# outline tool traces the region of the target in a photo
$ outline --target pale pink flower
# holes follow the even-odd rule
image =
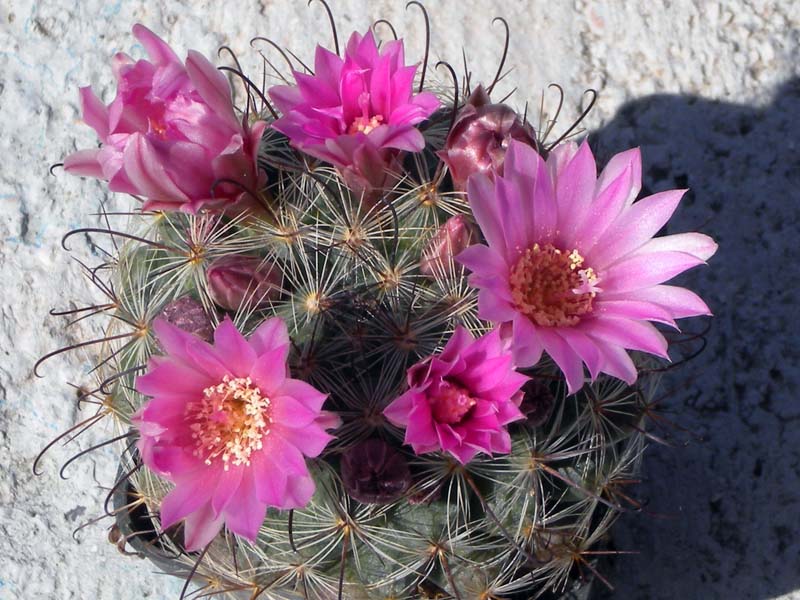
[[[142,436],[137,443],[144,465],[175,483],[175,487],[162,501],[160,513],[164,529],[185,518],[185,546],[190,552],[208,545],[224,525],[233,532],[254,541],[268,506],[284,509],[305,507],[316,489],[305,459],[318,456],[333,437],[324,430],[337,426],[337,418],[320,409],[327,396],[301,380],[289,378],[286,360],[291,345],[285,324],[278,318],[267,319],[246,341],[227,317],[215,330],[213,345],[160,319],[152,324],[165,355],[151,357],[147,373],[137,379],[136,390],[151,398],[132,420]]]
[[[424,138],[416,126],[431,115],[440,105],[435,95],[427,92],[414,94],[415,66],[405,66],[403,40],[388,41],[379,49],[372,33],[368,31],[365,35],[353,32],[346,47],[344,59],[318,45],[315,57],[314,76],[295,71],[296,86],[273,86],[268,92],[283,116],[273,123],[272,127],[288,136],[295,147],[338,168],[349,185],[367,190],[382,186],[399,151],[419,152],[425,147]]]
[[[508,453],[512,447],[506,424],[525,418],[518,407],[523,395],[517,393],[528,378],[514,370],[512,354],[505,346],[498,330],[474,340],[466,329],[459,327],[439,355],[429,357],[409,369],[407,375],[409,389],[386,408],[383,413],[390,422],[405,429],[404,443],[411,445],[416,454],[438,451],[448,452],[465,465],[480,451],[490,455]]]
[[[108,181],[112,191],[138,195],[145,199],[144,209],[195,212],[204,205],[218,206],[232,203],[244,196],[244,189],[255,190],[263,184],[256,162],[259,145],[266,123],[262,121],[249,125],[235,114],[228,80],[201,54],[190,50],[184,65],[168,45],[144,26],[138,24],[133,27],[134,35],[147,51],[150,59],[136,61],[121,52],[114,57],[113,68],[118,84],[117,95],[110,105],[104,105],[88,86],[80,89],[83,120],[96,131],[102,143],[100,149],[80,150],[68,156],[64,162],[65,170],[72,174],[96,177]]]
[[[501,324],[510,332],[511,344],[518,367],[536,365],[545,350],[564,373],[571,393],[583,387],[585,363],[593,380],[601,371],[632,384],[638,373],[626,349],[637,350],[667,358],[667,341],[649,320],[674,326],[677,318],[711,314],[705,303],[691,290],[662,284],[690,268],[704,263],[718,248],[711,238],[699,233],[685,233],[653,238],[674,212],[685,190],[667,190],[634,202],[641,185],[641,163],[638,148],[614,156],[598,178],[595,161],[588,144],[565,144],[555,149],[545,163],[534,149],[523,143],[512,141],[505,157],[504,173],[492,182],[486,175],[475,175],[468,182],[470,205],[487,245],[474,245],[462,252],[456,259],[472,271],[469,283],[479,289],[478,317]]]

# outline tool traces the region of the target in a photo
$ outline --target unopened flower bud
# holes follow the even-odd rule
[[[465,191],[468,178],[475,173],[485,173],[492,179],[495,173],[501,174],[505,155],[509,143],[513,138],[535,147],[536,145],[532,128],[527,123],[523,123],[518,114],[507,105],[491,103],[489,96],[481,85],[470,96],[466,104],[459,114],[447,138],[444,148],[439,154],[448,167],[456,190]]]
[[[437,273],[451,272],[455,266],[454,258],[463,250],[477,241],[475,226],[463,215],[459,214],[450,218],[439,228],[423,251],[420,263],[420,270],[423,274],[431,276]]]
[[[405,457],[397,450],[381,439],[373,438],[360,443],[346,451],[342,457],[341,466],[341,476],[348,494],[359,502],[370,504],[385,504],[397,499],[408,489],[411,483],[411,474]]]
[[[521,412],[526,416],[528,424],[534,427],[538,427],[546,423],[551,416],[555,403],[555,398],[549,387],[539,379],[531,379],[523,385],[520,391],[523,395],[521,403],[519,407]]]
[[[197,301],[189,296],[184,296],[167,304],[163,309],[161,315],[166,321],[182,330],[195,335],[204,340],[210,342],[213,337],[214,326],[211,319],[202,305]]]
[[[235,255],[223,257],[212,262],[208,268],[206,275],[209,293],[214,303],[227,310],[236,310],[243,306],[257,308],[265,306],[281,294],[282,273],[275,263],[265,262],[260,258],[252,256]]]

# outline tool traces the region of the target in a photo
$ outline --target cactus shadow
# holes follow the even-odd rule
[[[643,513],[624,515],[615,530],[613,544],[619,550],[636,550],[639,555],[614,557],[604,569],[617,590],[601,592],[600,597],[650,600],[697,599],[770,599],[800,589],[800,423],[800,327],[797,313],[800,265],[800,77],[781,84],[767,106],[753,106],[682,95],[654,95],[626,103],[612,119],[589,137],[601,163],[620,150],[639,144],[643,152],[645,193],[684,186],[691,189],[669,227],[671,232],[699,229],[715,237],[721,248],[708,267],[689,274],[681,280],[703,295],[715,313],[707,348],[699,358],[666,376],[661,387],[669,393],[662,406],[670,418],[703,439],[696,439],[680,431],[672,432],[676,447],[650,446],[644,462],[644,480],[637,495],[649,501]]]

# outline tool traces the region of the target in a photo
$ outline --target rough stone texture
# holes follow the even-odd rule
[[[650,499],[645,514],[628,514],[616,529],[615,546],[641,554],[617,558],[607,570],[618,590],[609,597],[631,599],[800,598],[800,543],[796,535],[800,508],[800,419],[797,304],[800,165],[800,4],[791,0],[679,0],[655,2],[554,2],[449,0],[428,3],[433,25],[433,61],[443,58],[460,65],[460,48],[465,44],[476,81],[493,76],[502,40],[502,27],[490,25],[495,14],[509,18],[513,32],[509,63],[518,67],[499,88],[501,92],[517,85],[516,103],[538,107],[540,92],[551,81],[565,86],[567,119],[577,114],[581,90],[594,85],[601,97],[587,122],[600,157],[635,144],[643,147],[646,186],[653,191],[682,185],[693,188],[670,230],[700,228],[718,239],[722,248],[710,265],[686,279],[710,301],[716,315],[703,356],[665,379],[663,409],[690,433],[671,432],[675,447],[651,447],[638,497]],[[106,198],[102,184],[47,173],[47,167],[75,148],[94,145],[93,133],[79,122],[76,86],[90,83],[107,99],[114,93],[108,57],[132,46],[129,25],[141,20],[182,50],[193,47],[210,54],[222,43],[230,44],[258,78],[257,57],[248,47],[250,37],[263,33],[309,57],[315,40],[330,40],[321,5],[289,0],[230,2],[7,0],[0,7],[0,266],[3,285],[0,345],[0,599],[106,599],[177,598],[180,585],[140,560],[123,557],[105,540],[107,520],[87,527],[71,539],[72,529],[101,513],[103,487],[113,482],[115,463],[111,449],[99,451],[69,467],[67,482],[58,478],[58,467],[75,452],[110,434],[95,430],[66,448],[58,445],[45,457],[40,478],[31,474],[31,461],[45,442],[92,412],[75,410],[74,393],[64,383],[90,384],[90,354],[78,352],[53,359],[43,367],[44,380],[31,375],[34,361],[49,350],[98,334],[88,324],[69,329],[46,311],[95,299],[59,241],[68,229],[96,224],[95,212]],[[366,27],[373,18],[388,17],[409,40],[409,56],[421,56],[422,30],[419,14],[399,1],[332,0],[341,32]],[[107,238],[79,235],[71,243],[75,255],[97,261]],[[110,205],[125,208],[125,198]]]

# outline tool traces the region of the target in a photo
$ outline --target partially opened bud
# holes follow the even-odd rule
[[[454,257],[467,247],[477,242],[476,228],[464,215],[459,214],[448,219],[440,228],[432,238],[424,250],[420,263],[420,270],[423,274],[431,276],[452,271],[455,267]]]
[[[213,336],[214,326],[208,314],[202,305],[197,301],[189,296],[184,296],[167,304],[163,309],[161,315],[166,321],[182,330],[195,335],[204,340],[210,342]]]
[[[505,104],[492,104],[488,95],[481,85],[472,94],[458,116],[439,155],[448,167],[456,190],[465,191],[468,178],[475,173],[485,173],[492,179],[495,173],[502,174],[502,167],[509,142],[514,138],[536,148],[533,130],[527,123],[523,123],[518,114]]]
[[[253,256],[234,255],[221,258],[212,262],[206,273],[209,294],[215,303],[226,310],[236,310],[243,306],[254,308],[264,307],[281,294],[282,275],[281,270],[275,264]]]
[[[411,474],[405,457],[397,450],[381,439],[375,438],[362,442],[351,448],[342,456],[341,467],[342,480],[349,495],[360,502],[371,504],[385,504],[399,498],[411,485]]]

